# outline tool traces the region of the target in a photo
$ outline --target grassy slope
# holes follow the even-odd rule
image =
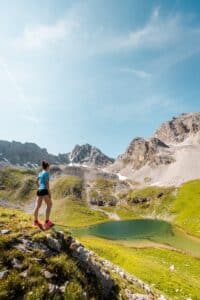
[[[69,176],[64,176],[59,178],[53,183],[52,190],[52,196],[54,201],[54,205],[52,213],[53,220],[60,225],[72,227],[80,227],[102,222],[108,220],[108,217],[103,213],[92,209],[85,203],[87,202],[83,200],[84,198],[83,185],[82,180],[77,177]]]
[[[36,171],[34,170],[10,168],[3,168],[5,169],[0,169],[0,198],[7,199],[12,202],[16,202],[19,204],[23,204],[22,201],[27,201],[34,196],[36,188]]]
[[[154,286],[155,289],[161,293],[169,297],[168,299],[184,299],[190,296],[193,300],[198,299],[199,293],[200,261],[187,255],[164,249],[155,249],[151,248],[143,249],[138,249],[126,247],[124,245],[120,245],[114,242],[98,238],[88,237],[83,237],[79,240],[87,247],[94,251],[101,256],[119,265],[127,271]],[[175,266],[175,271],[173,272],[169,271],[170,264]]]
[[[115,213],[119,216],[121,220],[126,220],[137,219],[138,217],[138,216],[132,209],[131,210],[129,206],[124,203],[120,205],[115,207],[102,207],[101,209],[104,211]]]
[[[52,213],[52,217],[55,223],[61,225],[72,227],[80,227],[103,222],[108,220],[108,216],[107,218],[103,213],[90,209],[83,201],[76,198],[70,197],[64,197],[66,198],[59,199],[55,199],[54,201],[54,205]]]
[[[17,239],[21,239],[28,236],[34,240],[40,242],[46,239],[46,233],[32,227],[31,221],[31,217],[18,210],[0,208],[0,229],[10,229],[9,233],[5,235],[0,235],[0,272],[4,270],[8,270],[8,275],[4,278],[0,280],[0,299],[3,300],[13,299],[18,300],[37,300],[42,299],[57,300],[72,299],[70,300],[83,299],[82,295],[85,290],[89,296],[88,299],[97,299],[98,289],[99,287],[97,282],[82,270],[77,262],[66,252],[62,252],[54,256],[48,257],[38,248],[34,247],[31,249],[31,253],[18,250],[13,247],[13,242]],[[66,281],[68,282],[63,295],[49,294],[49,282],[42,274],[43,269],[47,270],[56,276],[56,284],[63,285]],[[14,258],[20,261],[20,269],[13,269],[12,262]],[[19,274],[25,270],[28,272],[28,276],[24,278]],[[54,234],[52,230],[51,232],[52,236]],[[50,282],[54,282],[52,278]]]
[[[193,234],[197,236],[200,236],[200,180],[195,180],[186,183],[181,186],[177,197],[176,200],[171,208],[171,213],[175,213],[175,223],[179,225],[185,229],[191,234]]]
[[[134,190],[130,192],[129,193],[127,199],[128,204],[129,204],[136,215],[140,217],[144,217],[148,216],[155,217],[163,219],[164,218],[168,219],[170,214],[170,208],[173,204],[175,200],[176,196],[175,197],[176,191],[174,188],[156,187],[146,187],[146,188]],[[136,197],[142,198],[146,198],[150,199],[150,201],[146,203],[141,203],[137,204],[133,203],[131,205],[131,200],[135,198]],[[162,193],[164,194],[160,197],[157,196]]]

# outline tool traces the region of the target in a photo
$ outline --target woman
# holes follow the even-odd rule
[[[50,214],[52,206],[51,195],[49,185],[49,171],[48,173],[49,167],[49,163],[45,161],[42,161],[42,171],[38,174],[37,181],[38,188],[37,192],[36,205],[34,211],[34,226],[38,226],[41,227],[42,225],[38,220],[38,213],[43,201],[44,200],[46,204],[46,220],[44,224],[44,228],[47,229],[53,226],[54,225],[49,219]]]

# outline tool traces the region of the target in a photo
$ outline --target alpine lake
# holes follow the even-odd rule
[[[113,221],[97,224],[87,227],[77,229],[73,229],[72,232],[75,236],[94,236],[110,240],[125,242],[130,244],[130,246],[137,247],[146,247],[154,245],[156,247],[167,247],[184,252],[196,257],[200,257],[200,239],[187,234],[182,230],[178,227],[168,222],[162,220],[148,219],[140,219],[138,220],[133,220]]]

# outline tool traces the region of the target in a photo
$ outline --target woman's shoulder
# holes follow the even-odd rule
[[[47,177],[49,177],[49,172],[45,170],[43,174]]]

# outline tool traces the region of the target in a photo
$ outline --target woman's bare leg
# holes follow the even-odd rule
[[[38,220],[38,216],[39,210],[41,206],[42,202],[42,197],[41,196],[37,196],[36,201],[34,212],[34,217],[36,222]]]
[[[47,208],[46,206],[46,221],[48,221],[50,216],[52,205],[51,197],[48,195],[47,194],[44,198],[44,200],[46,204]]]

